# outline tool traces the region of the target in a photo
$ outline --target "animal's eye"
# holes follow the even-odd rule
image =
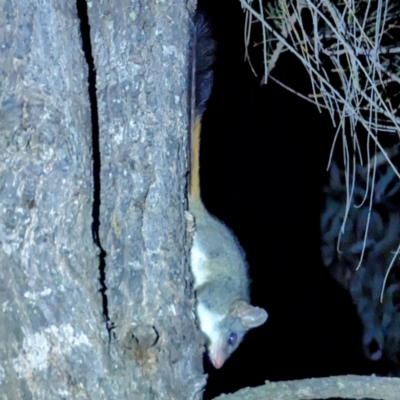
[[[238,338],[236,333],[235,332],[231,332],[229,335],[228,341],[229,345],[233,345],[236,344]]]

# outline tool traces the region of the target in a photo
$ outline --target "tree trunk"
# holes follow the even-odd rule
[[[205,381],[202,371],[202,338],[195,326],[193,312],[194,300],[189,278],[187,257],[188,241],[184,223],[188,108],[189,44],[191,26],[186,2],[91,2],[86,16],[86,4],[78,1],[80,21],[75,0],[54,0],[45,2],[20,0],[15,2],[2,1],[0,19],[0,261],[0,391],[2,399],[186,399],[199,398]],[[81,51],[80,28],[88,29],[86,17],[90,25],[90,36],[83,36],[85,54]],[[90,102],[88,92],[88,63],[90,71]]]

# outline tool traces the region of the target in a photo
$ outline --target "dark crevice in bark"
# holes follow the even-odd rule
[[[93,240],[100,250],[99,263],[99,272],[100,290],[102,298],[103,312],[106,321],[109,338],[111,338],[112,323],[109,318],[108,311],[108,305],[106,281],[106,253],[101,245],[99,234],[100,221],[101,185],[100,173],[101,167],[99,136],[99,128],[97,104],[96,89],[96,71],[92,54],[90,35],[90,28],[87,10],[87,4],[86,0],[77,0],[77,10],[80,21],[80,26],[82,41],[82,45],[89,71],[88,78],[88,86],[91,109],[93,164],[94,194],[92,217],[93,217],[92,228]]]

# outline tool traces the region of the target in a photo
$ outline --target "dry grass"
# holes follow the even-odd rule
[[[398,110],[396,104],[400,90],[400,43],[396,40],[400,35],[400,0],[333,0],[277,0],[263,4],[262,0],[239,0],[246,14],[245,41],[246,47],[251,46],[251,31],[254,23],[261,23],[263,39],[264,73],[263,80],[275,79],[270,75],[280,55],[285,51],[289,51],[299,59],[309,74],[312,88],[312,94],[298,94],[312,102],[320,109],[328,110],[336,132],[328,165],[330,165],[334,146],[341,140],[343,153],[343,166],[346,174],[347,196],[346,214],[344,218],[344,223],[353,204],[352,194],[356,183],[354,178],[357,165],[364,165],[370,171],[365,190],[365,200],[372,208],[376,169],[380,163],[387,162],[400,180],[400,174],[392,161],[391,153],[383,144],[385,137],[392,136],[400,137],[400,118],[396,115]],[[361,145],[357,134],[360,130],[368,133],[366,144]],[[400,245],[393,257],[392,266],[399,253]],[[309,24],[304,23],[306,15]]]

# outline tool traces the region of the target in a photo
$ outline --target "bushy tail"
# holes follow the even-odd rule
[[[200,202],[200,184],[199,171],[201,119],[206,107],[206,105],[211,93],[213,81],[213,67],[215,55],[216,44],[212,37],[210,26],[205,16],[201,13],[197,12],[195,18],[195,30],[192,45],[192,50],[191,103],[191,128],[190,151],[191,165],[189,194],[192,201]]]

